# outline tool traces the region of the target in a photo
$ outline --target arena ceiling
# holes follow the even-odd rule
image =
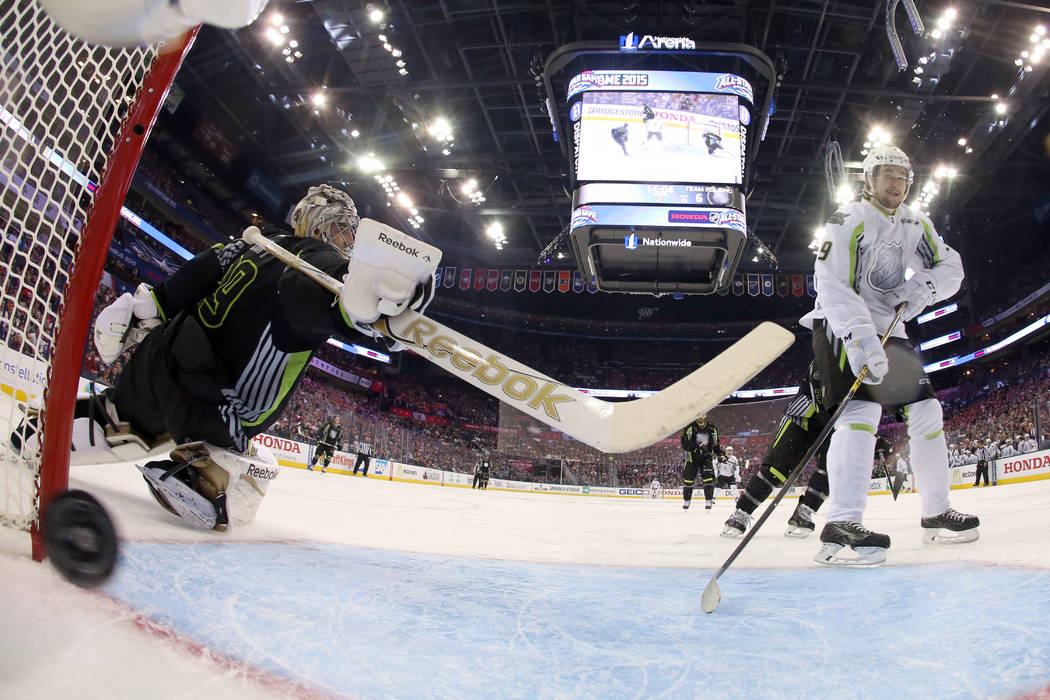
[[[847,163],[856,162],[872,128],[880,125],[917,165],[915,192],[944,165],[958,174],[938,180],[939,192],[930,202],[930,214],[948,240],[962,252],[971,274],[999,275],[1040,249],[1035,211],[1050,195],[1048,64],[1050,60],[1050,8],[1004,0],[948,3],[916,1],[927,31],[913,35],[902,4],[894,14],[909,66],[899,71],[887,35],[885,1],[835,0],[544,2],[485,0],[271,2],[266,14],[251,27],[235,32],[204,28],[176,81],[185,94],[184,105],[166,124],[197,130],[202,117],[222,131],[236,150],[225,165],[211,160],[197,174],[234,207],[256,206],[237,185],[256,167],[292,201],[316,182],[344,183],[365,214],[405,228],[442,246],[449,264],[507,268],[531,265],[569,223],[568,162],[554,139],[536,78],[550,52],[570,42],[604,40],[613,45],[628,31],[756,46],[773,59],[781,81],[767,135],[759,150],[747,207],[748,225],[786,272],[810,270],[812,233],[834,209],[826,176],[826,147],[836,141]],[[387,207],[388,196],[362,159],[372,155],[411,200],[415,215],[398,203]],[[502,223],[508,243],[497,251],[483,231],[495,219]],[[748,253],[742,270],[770,271],[772,263]],[[427,128],[440,118],[447,120],[452,139],[436,139]],[[462,186],[474,179],[485,200],[474,204]],[[420,230],[408,229],[410,216],[423,217]],[[379,23],[369,18],[373,9],[384,13]],[[940,19],[949,7],[955,12],[950,22]]]

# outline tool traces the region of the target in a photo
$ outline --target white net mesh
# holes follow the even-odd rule
[[[4,235],[0,252],[0,392],[0,430],[3,471],[0,475],[0,523],[25,530],[35,518],[41,473],[39,451],[47,411],[34,410],[44,405],[45,392],[52,375],[51,359],[67,300],[73,294],[95,296],[95,289],[70,289],[68,282],[79,253],[80,237],[99,192],[97,188],[114,147],[117,134],[157,53],[155,48],[115,49],[92,46],[71,37],[52,23],[35,2],[4,0],[0,5],[0,223]],[[23,437],[8,438],[22,424],[27,408],[36,430],[22,428]],[[66,463],[45,468],[66,469]],[[79,372],[79,366],[62,370]]]

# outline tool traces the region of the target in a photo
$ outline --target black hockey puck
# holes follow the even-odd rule
[[[80,490],[65,491],[51,501],[43,515],[43,535],[48,557],[53,565],[65,579],[78,586],[85,588],[93,588],[101,585],[107,581],[115,566],[118,548],[116,532],[109,515],[100,503],[88,493]]]

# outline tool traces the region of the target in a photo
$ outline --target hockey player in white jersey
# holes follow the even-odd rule
[[[735,454],[733,446],[727,446],[722,457],[718,461],[716,465],[716,488],[731,489],[739,482],[739,461]]]
[[[818,250],[814,270],[817,293],[815,308],[800,321],[813,330],[814,361],[825,380],[829,408],[841,401],[865,364],[870,374],[837,420],[827,453],[831,500],[816,562],[829,565],[875,565],[884,562],[891,541],[888,535],[873,532],[862,525],[877,431],[883,409],[902,409],[907,418],[912,465],[921,499],[921,525],[926,543],[969,542],[978,539],[978,517],[957,512],[950,507],[948,457],[942,409],[902,324],[896,326],[884,349],[880,342],[900,304],[906,302],[905,322],[919,315],[929,304],[951,297],[960,287],[964,273],[959,255],[943,242],[924,213],[903,203],[914,176],[909,158],[900,148],[879,145],[863,160],[865,184],[862,199],[840,207],[825,226],[826,238]],[[856,555],[841,551],[848,546]],[[907,269],[916,271],[906,279]]]

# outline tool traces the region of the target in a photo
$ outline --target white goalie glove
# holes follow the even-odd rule
[[[123,351],[138,344],[151,330],[162,322],[150,286],[143,283],[136,290],[135,294],[125,293],[100,312],[95,321],[93,337],[96,349],[105,364],[112,364]]]
[[[370,326],[382,317],[393,317],[410,310],[422,313],[432,300],[434,293],[433,277],[442,255],[440,250],[393,228],[370,219],[362,219],[356,233],[352,257],[340,297],[340,305],[345,315],[357,329],[374,337],[381,337]]]

